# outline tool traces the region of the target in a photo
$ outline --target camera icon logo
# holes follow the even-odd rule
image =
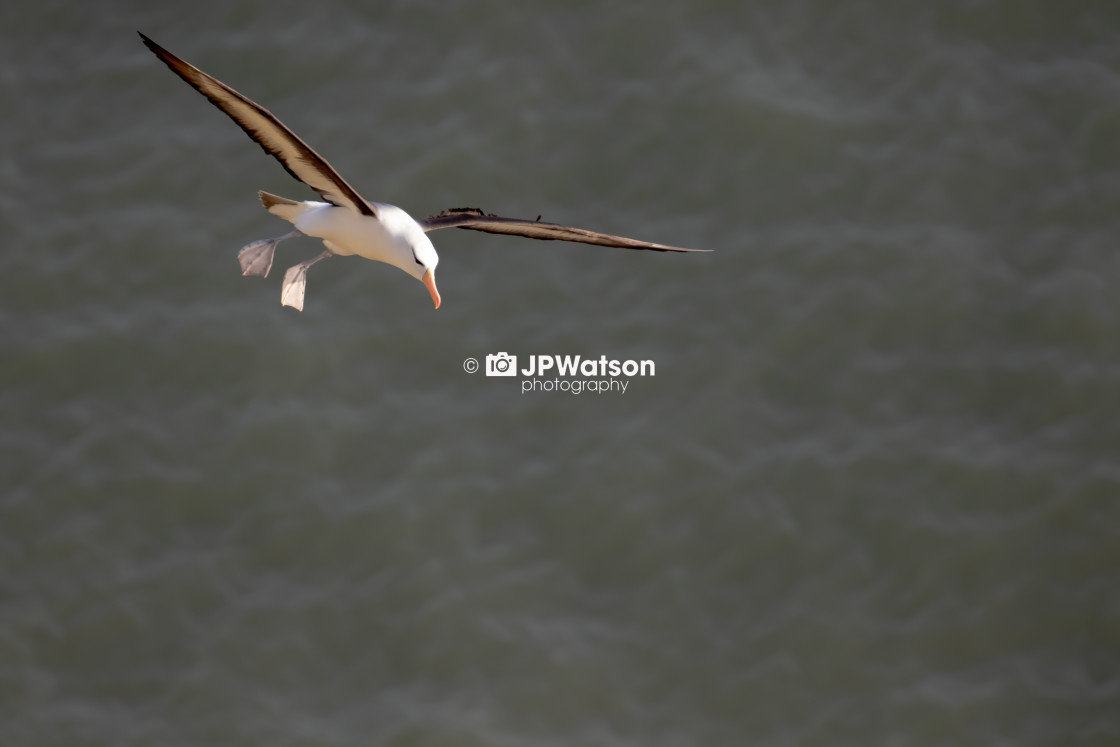
[[[487,355],[485,360],[486,366],[486,376],[514,376],[517,371],[517,360],[516,356],[511,356],[504,352],[500,352],[496,354]]]

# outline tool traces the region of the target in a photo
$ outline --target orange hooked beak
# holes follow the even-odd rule
[[[430,294],[436,309],[440,308],[441,298],[436,286],[434,278],[434,270],[429,267],[424,273],[421,279]]]

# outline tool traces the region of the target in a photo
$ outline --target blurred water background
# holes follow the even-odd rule
[[[55,745],[1116,745],[1120,740],[1120,4],[1039,0],[515,3],[197,1],[188,5],[40,0],[0,9],[0,745]],[[272,109],[365,195],[422,216],[465,204],[716,252],[677,256],[544,243],[463,231],[436,232],[444,307],[434,312],[423,286],[394,269],[349,257],[313,267],[303,314],[279,306],[280,270],[320,250],[307,238],[282,244],[272,278],[240,278],[236,249],[289,229],[258,206],[257,188],[303,199],[313,196],[139,44],[136,29]],[[464,373],[462,362],[499,352],[655,360],[656,377],[632,379],[625,394],[521,394],[516,380]]]

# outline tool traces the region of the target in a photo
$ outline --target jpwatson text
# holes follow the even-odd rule
[[[528,377],[545,374],[552,369],[560,376],[572,376],[579,375],[590,378],[608,376],[655,376],[655,363],[651,360],[636,361],[632,360],[620,361],[614,359],[608,360],[605,355],[597,359],[584,359],[577,355],[572,356],[532,355],[529,359],[528,367],[521,369],[521,375]]]

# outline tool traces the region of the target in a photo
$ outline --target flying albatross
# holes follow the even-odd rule
[[[242,275],[267,277],[278,241],[302,235],[320,238],[327,249],[318,256],[288,268],[282,286],[282,304],[302,310],[308,268],[319,260],[336,255],[356,255],[395,266],[424,283],[437,310],[441,301],[434,278],[439,257],[426,232],[451,227],[501,234],[509,234],[544,240],[558,240],[632,249],[680,252],[705,251],[663,245],[545,222],[501,217],[473,208],[452,209],[418,222],[398,207],[363,199],[330,164],[263,107],[228,86],[181,59],[140,33],[143,43],[175,73],[235,121],[267,153],[277,159],[289,174],[318,193],[324,201],[297,201],[261,191],[259,197],[266,210],[294,224],[295,230],[283,236],[249,243],[239,251]]]

